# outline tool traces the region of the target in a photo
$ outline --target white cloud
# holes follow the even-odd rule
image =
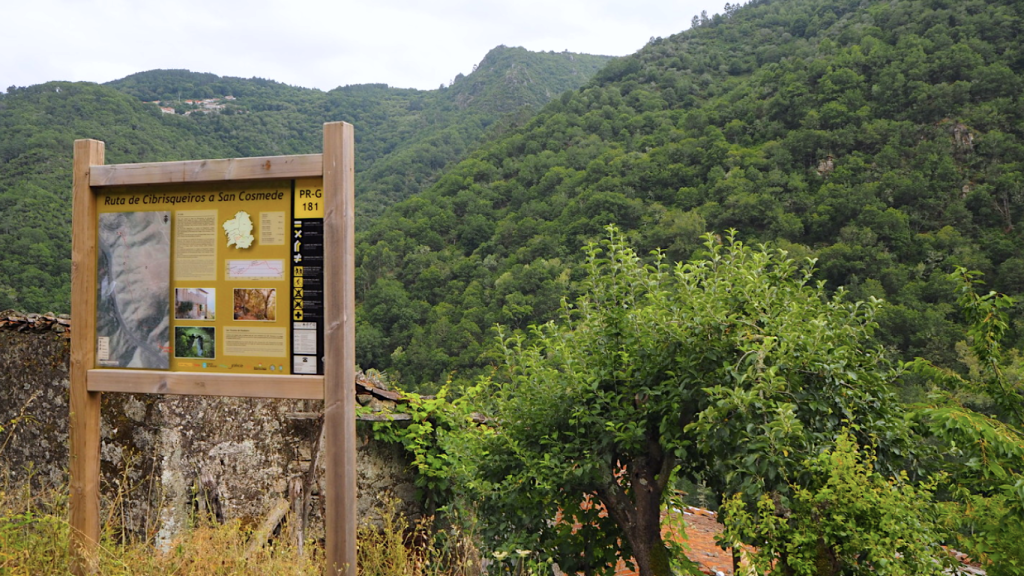
[[[54,80],[107,82],[137,72],[159,68],[182,68],[226,76],[259,77],[326,90],[345,84],[380,82],[401,87],[432,89],[471,69],[492,48],[501,44],[531,49],[621,55],[637,51],[651,36],[667,36],[686,29],[692,16],[705,9],[712,13],[722,8],[708,5],[706,0],[614,2],[610,0],[520,0],[515,2],[488,0],[380,0],[373,2],[322,0],[211,0],[201,3],[158,3],[129,0],[34,0],[5,7],[6,30],[0,37],[0,86],[24,86]]]

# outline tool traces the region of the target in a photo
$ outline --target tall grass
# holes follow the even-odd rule
[[[128,476],[131,462],[126,461],[113,498],[106,504],[95,569],[97,576],[195,576],[240,574],[262,576],[324,574],[323,541],[309,540],[299,545],[286,536],[291,532],[286,525],[278,527],[279,536],[254,545],[255,528],[237,520],[219,524],[209,513],[197,512],[191,520],[191,525],[167,546],[154,547],[155,519],[146,520],[142,533],[128,526],[128,501],[133,492],[152,489],[152,478],[133,483]],[[432,518],[424,518],[412,525],[397,510],[397,501],[385,502],[376,525],[364,521],[357,533],[357,559],[359,576],[475,576],[480,573],[478,557],[470,539],[456,529],[436,532]],[[12,487],[0,466],[0,576],[45,576],[70,574],[71,560],[67,485],[46,489],[34,489],[31,479]],[[34,396],[25,403],[17,419],[0,424],[0,464],[18,423],[23,419]],[[268,535],[260,533],[255,540],[263,540]]]
[[[323,574],[324,560],[322,542],[305,542],[302,551],[285,537],[272,540],[254,552],[249,552],[253,530],[236,521],[220,524],[200,517],[162,552],[147,538],[128,536],[118,522],[119,514],[110,514],[106,518],[98,548],[97,573],[104,576],[194,576],[243,574],[262,576]],[[0,576],[34,576],[70,574],[69,532],[66,488],[35,493],[26,487],[0,490]],[[439,538],[428,518],[411,526],[392,504],[384,508],[378,525],[363,523],[358,532],[358,559],[360,576],[465,576],[478,573],[466,553],[466,539],[449,535]]]
[[[447,530],[439,531],[433,517],[422,518],[411,526],[405,517],[396,512],[396,501],[386,502],[380,516],[379,527],[365,522],[358,531],[358,559],[360,576],[475,576],[481,573],[478,553],[470,538],[457,527],[449,525]]]
[[[123,538],[121,527],[112,521],[109,517],[102,530],[97,559],[97,572],[101,575],[119,576],[168,575],[211,575],[250,574],[263,576],[321,574],[322,548],[315,545],[307,546],[304,555],[299,555],[295,546],[279,541],[271,542],[254,553],[246,555],[251,532],[236,521],[223,524],[199,522],[171,543],[166,551],[158,551],[145,539]],[[54,490],[34,495],[26,488],[0,492],[0,575],[20,576],[59,575],[68,574],[70,570],[69,535],[71,531],[67,521],[67,495],[65,490]]]

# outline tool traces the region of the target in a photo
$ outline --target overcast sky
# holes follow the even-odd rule
[[[459,73],[468,74],[490,49],[498,45],[521,46],[534,51],[563,51],[620,56],[636,52],[653,36],[667,36],[689,28],[692,17],[705,9],[710,14],[722,11],[724,3],[696,0],[207,0],[194,1],[98,0],[13,0],[3,7],[5,26],[0,38],[0,91],[11,85],[27,86],[54,80],[106,82],[151,69],[181,69],[247,78],[255,76],[304,87],[326,90],[349,84],[384,83],[397,87],[433,89],[452,80]]]

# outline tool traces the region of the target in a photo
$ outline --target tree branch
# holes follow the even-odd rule
[[[672,470],[676,467],[677,461],[674,455],[671,455],[662,459],[662,464],[656,480],[656,484],[659,494],[663,494],[667,487],[670,480]]]
[[[609,466],[602,466],[603,485],[598,485],[596,490],[598,497],[604,505],[609,514],[624,531],[632,531],[636,525],[636,521],[633,503],[617,480],[613,469]]]

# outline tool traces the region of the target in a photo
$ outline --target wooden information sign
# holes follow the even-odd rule
[[[99,529],[100,399],[101,392],[207,395],[324,400],[326,488],[326,558],[330,574],[355,574],[356,494],[354,299],[354,142],[352,125],[341,122],[324,124],[323,154],[104,166],[104,143],[93,140],[77,140],[74,153],[72,260],[72,333],[70,411],[70,515],[73,567],[75,574],[94,572]]]

